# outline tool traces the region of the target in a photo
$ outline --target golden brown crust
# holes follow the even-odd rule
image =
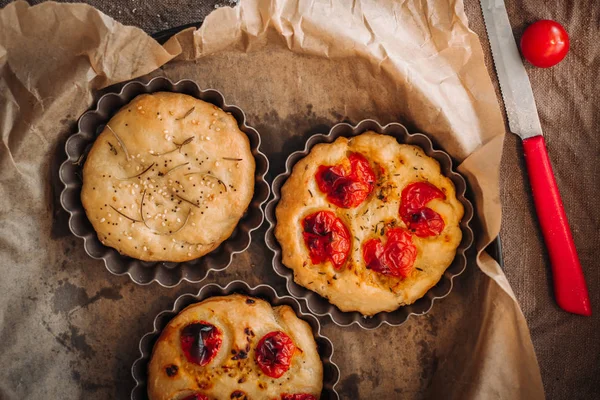
[[[137,97],[113,117],[96,140],[84,165],[81,198],[87,215],[103,244],[117,249],[120,253],[146,261],[167,261],[180,262],[201,257],[214,249],[230,236],[253,197],[255,164],[247,136],[240,130],[234,117],[213,105],[183,94],[161,92]]]
[[[277,206],[275,235],[281,245],[283,264],[294,271],[294,280],[299,284],[322,295],[343,311],[357,311],[365,315],[372,315],[384,311],[392,311],[400,306],[410,304],[420,298],[439,281],[442,275],[453,260],[462,236],[459,224],[464,212],[462,204],[457,200],[453,183],[441,174],[439,164],[416,146],[400,144],[393,137],[372,132],[367,132],[351,139],[340,137],[333,143],[316,145],[309,154],[295,165],[291,175],[282,188],[281,200]],[[418,252],[414,271],[405,279],[385,276],[366,268],[362,254],[362,244],[368,239],[381,237],[379,228],[393,221],[400,227],[406,226],[399,217],[400,196],[403,188],[415,181],[428,181],[446,193],[446,200],[436,199],[426,205],[441,215],[445,223],[445,228],[439,236],[424,238],[412,237]],[[374,190],[362,204],[353,209],[341,209],[329,203],[316,184],[315,175],[319,165],[334,165],[340,163],[350,151],[360,153],[369,160],[372,166],[379,165],[384,169],[374,168],[378,178]],[[308,214],[322,209],[327,209],[336,213],[348,227],[353,238],[351,251],[347,261],[339,271],[335,270],[330,262],[312,266],[302,235],[301,221]]]
[[[272,307],[267,301],[235,294],[230,296],[214,297],[186,308],[167,325],[154,347],[151,361],[149,366],[148,392],[150,400],[170,400],[178,398],[184,394],[201,393],[212,399],[229,399],[231,394],[236,391],[243,391],[249,399],[280,399],[280,395],[286,393],[302,393],[311,394],[318,398],[322,389],[323,368],[310,326],[304,321],[298,318],[289,306]],[[222,333],[222,345],[215,358],[204,367],[188,362],[180,347],[180,332],[188,323],[204,321],[215,325]],[[292,358],[291,368],[279,378],[271,378],[263,374],[255,361],[255,349],[258,342],[264,335],[273,331],[283,331],[291,338],[298,349]],[[176,366],[176,373],[169,376],[166,368]],[[246,352],[246,358],[239,358],[240,351]]]

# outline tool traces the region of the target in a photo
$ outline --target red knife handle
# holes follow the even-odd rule
[[[559,306],[566,311],[586,316],[591,316],[591,308],[586,283],[560,195],[553,172],[543,136],[540,135],[523,140],[524,153],[530,181],[534,202],[541,229],[549,255],[552,270],[555,296]]]

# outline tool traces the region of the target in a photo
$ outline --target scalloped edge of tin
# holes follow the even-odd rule
[[[376,120],[366,119],[353,126],[347,123],[340,123],[333,126],[327,134],[316,134],[309,138],[304,148],[289,155],[285,164],[285,171],[276,177],[272,184],[273,197],[267,204],[265,211],[266,218],[269,224],[265,239],[266,244],[274,253],[272,264],[274,271],[280,276],[286,279],[286,288],[291,295],[299,299],[304,299],[310,312],[320,317],[328,317],[339,326],[345,327],[355,324],[366,330],[375,329],[383,325],[398,326],[404,323],[412,316],[427,314],[432,308],[435,301],[444,298],[452,291],[454,278],[463,273],[467,264],[467,251],[473,246],[474,234],[470,224],[474,214],[473,204],[466,197],[467,183],[463,176],[453,170],[453,160],[448,153],[434,148],[433,144],[429,137],[421,133],[410,133],[401,123],[392,123],[382,126]],[[457,198],[464,207],[464,215],[460,223],[463,236],[453,261],[443,274],[439,282],[421,298],[411,305],[402,306],[392,312],[381,312],[371,317],[367,317],[358,312],[343,312],[320,295],[294,282],[293,271],[282,264],[281,248],[274,234],[276,222],[275,210],[281,195],[281,188],[292,172],[293,166],[301,159],[307,156],[315,144],[331,143],[341,136],[350,137],[356,136],[367,131],[373,131],[395,137],[399,143],[415,145],[423,149],[426,154],[439,162],[443,176],[450,178],[455,187]]]
[[[314,315],[302,311],[300,303],[294,298],[290,296],[279,296],[276,290],[271,285],[261,284],[251,288],[245,281],[237,280],[229,283],[224,287],[214,283],[203,286],[197,294],[187,293],[178,297],[171,308],[158,313],[153,322],[153,331],[146,333],[139,342],[139,350],[140,356],[136,359],[131,368],[131,373],[136,384],[131,393],[131,400],[147,400],[147,367],[152,355],[153,348],[162,331],[173,318],[186,307],[192,304],[197,303],[214,296],[224,296],[236,293],[248,295],[266,300],[273,306],[287,305],[291,307],[299,318],[307,322],[311,327],[323,365],[323,388],[321,396],[321,400],[339,400],[339,395],[335,388],[340,378],[340,372],[339,368],[332,359],[334,352],[333,342],[321,333],[321,326],[319,320]]]
[[[231,264],[233,255],[245,251],[251,243],[251,232],[259,228],[264,220],[263,206],[270,196],[270,188],[265,178],[269,168],[269,161],[265,154],[260,150],[261,138],[257,130],[246,124],[246,116],[239,107],[227,104],[223,95],[215,89],[202,89],[193,81],[184,79],[174,82],[164,77],[156,77],[145,83],[139,80],[131,81],[124,85],[120,91],[104,94],[98,101],[95,107],[84,113],[78,120],[78,131],[67,139],[65,146],[67,160],[62,163],[59,169],[59,177],[64,186],[60,198],[61,205],[69,214],[69,228],[74,235],[84,240],[84,249],[89,256],[95,259],[102,259],[108,271],[115,275],[128,275],[136,284],[147,285],[155,282],[164,287],[174,287],[185,281],[192,283],[198,283],[204,280],[211,271],[222,271]],[[85,158],[98,135],[105,125],[116,112],[140,94],[164,91],[186,94],[215,105],[234,116],[241,131],[247,135],[256,164],[254,194],[249,207],[238,223],[231,236],[224,241],[213,251],[197,259],[181,263],[169,262],[147,262],[121,255],[116,249],[102,245],[85,212],[80,197],[82,184],[81,173]]]

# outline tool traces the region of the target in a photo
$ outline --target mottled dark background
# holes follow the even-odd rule
[[[501,174],[501,190],[503,205],[503,225],[501,235],[504,247],[505,271],[528,321],[537,354],[548,399],[600,399],[600,273],[597,252],[600,245],[600,209],[597,204],[600,193],[600,87],[597,75],[600,70],[600,4],[594,0],[561,1],[531,0],[505,0],[517,39],[528,24],[539,19],[555,19],[563,24],[571,36],[572,50],[564,62],[550,69],[538,69],[527,66],[545,133],[551,158],[587,280],[595,316],[586,318],[570,315],[560,310],[554,303],[547,257],[535,217],[522,156],[522,145],[518,138],[508,134],[505,143]],[[124,24],[134,25],[152,33],[176,26],[200,21],[215,7],[233,5],[234,1],[153,0],[149,1],[129,0],[120,1],[94,0],[87,2]],[[123,278],[115,278],[115,287],[94,292],[94,288],[83,289],[66,280],[59,282],[51,309],[77,321],[77,310],[89,307],[101,307],[129,293],[148,305],[148,315],[138,321],[140,333],[150,326],[147,320],[171,303],[173,295],[196,289],[188,284],[154,297],[155,285],[142,291],[134,291],[134,284]],[[79,370],[73,365],[71,375],[86,392],[127,392],[131,386],[128,368],[135,349],[122,348],[122,367],[110,373],[114,380],[103,382],[94,379],[94,370]],[[90,346],[74,322],[71,332],[56,334],[56,339],[64,347],[78,352],[82,358],[93,358],[103,349]],[[496,80],[478,2],[473,0],[465,0],[465,5],[472,29],[481,37],[489,72]],[[345,375],[339,387],[345,398],[356,392],[357,381],[368,379],[376,386],[377,376],[362,376],[355,373]],[[63,265],[62,270],[70,271],[80,264],[81,242],[71,236],[71,249],[78,249],[72,265]],[[424,318],[421,322],[432,337],[438,336],[437,322]],[[391,331],[385,328],[364,338],[369,341],[385,340]],[[406,328],[394,331],[399,340],[412,340],[410,323]],[[117,347],[125,346],[117,332],[106,332],[106,337],[113,337]],[[14,380],[30,374],[35,380],[35,371],[14,371]],[[106,271],[99,268],[89,273],[106,280]],[[241,276],[251,283],[259,283],[261,276]],[[265,252],[264,258],[253,256],[253,264],[268,259],[271,255]],[[264,227],[253,236],[255,241],[264,233]],[[427,347],[424,343],[422,356],[427,357]],[[52,333],[52,326],[47,324],[43,328]],[[0,0],[0,7],[9,3],[5,0]],[[359,344],[347,342],[346,346],[353,347]],[[36,294],[32,292],[30,300],[35,301]],[[102,321],[97,321],[98,329],[102,329]],[[342,366],[342,373],[349,372],[347,367]],[[446,305],[453,301],[450,295]]]

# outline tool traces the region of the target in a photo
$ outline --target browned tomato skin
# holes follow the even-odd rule
[[[221,332],[216,326],[204,321],[197,321],[189,324],[182,329],[180,336],[180,345],[185,356],[188,361],[197,365],[204,366],[214,359],[220,348],[222,343]]]
[[[435,199],[446,199],[445,194],[435,186],[427,182],[413,182],[403,189],[401,196],[401,202],[399,212],[400,216],[409,229],[414,232],[416,236],[424,238],[438,235],[444,230],[445,224],[441,215],[426,206],[426,204]]]
[[[273,331],[262,337],[258,343],[256,349],[256,361],[264,374],[272,378],[280,378],[290,367],[292,359],[295,352],[296,348],[291,338],[283,332],[279,331]]]
[[[368,161],[365,157],[357,153],[353,153],[348,156],[348,162],[346,162],[332,166],[320,166],[317,171],[315,178],[318,186],[321,192],[325,193],[329,202],[341,208],[353,208],[359,206],[368,196],[372,192],[375,182],[375,174]]]
[[[333,265],[335,269],[340,269],[348,257],[351,245],[351,237],[348,229],[341,220],[332,211],[319,211],[309,215],[303,219],[303,238],[308,249],[311,261],[315,265],[330,261]]]
[[[412,241],[411,233],[402,228],[393,228],[386,231],[387,240],[385,245],[378,239],[369,239],[363,246],[363,255],[367,268],[387,276],[406,278],[412,271],[417,255],[417,250]]]

